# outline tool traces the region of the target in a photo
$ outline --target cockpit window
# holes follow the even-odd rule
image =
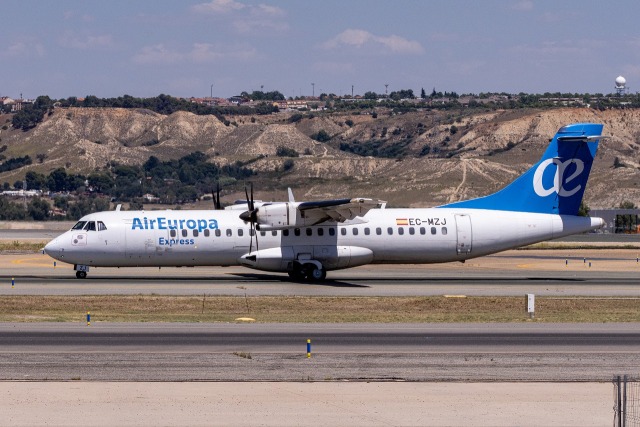
[[[83,229],[86,223],[86,221],[78,221],[72,228],[72,230],[78,230]]]
[[[107,229],[106,225],[101,221],[98,221],[97,224],[97,230],[99,231],[103,231]]]
[[[94,221],[88,221],[84,229],[87,231],[96,231],[96,225]]]

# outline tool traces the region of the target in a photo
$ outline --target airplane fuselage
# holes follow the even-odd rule
[[[208,266],[243,265],[269,271],[287,271],[287,262],[308,259],[319,260],[328,271],[372,263],[434,263],[464,260],[546,240],[595,229],[602,225],[602,219],[559,215],[472,209],[431,208],[427,209],[372,209],[364,216],[342,223],[325,222],[321,225],[272,231],[257,231],[253,237],[250,224],[239,219],[237,211],[111,211],[87,215],[78,222],[96,225],[67,231],[47,245],[47,252],[55,258],[68,263],[99,267],[170,266]],[[250,253],[256,254],[255,260],[245,258]]]

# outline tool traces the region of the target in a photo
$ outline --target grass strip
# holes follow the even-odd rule
[[[525,311],[525,297],[482,297],[448,298],[441,296],[415,297],[344,297],[270,296],[162,296],[156,295],[108,296],[5,296],[0,299],[0,322],[82,322],[86,320],[86,312],[90,310],[92,322],[233,322],[240,317],[252,317],[258,322],[290,323],[299,322],[355,323],[370,322],[374,323],[505,322],[530,322]],[[640,299],[606,298],[601,299],[537,297],[535,322],[640,322]]]
[[[47,243],[46,241],[40,242],[24,242],[15,240],[13,241],[0,241],[0,254],[7,253],[33,253],[41,251]]]

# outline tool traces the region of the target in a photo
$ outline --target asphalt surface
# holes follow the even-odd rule
[[[483,325],[403,324],[394,325],[362,324],[353,325],[307,324],[97,324],[89,326],[74,324],[1,324],[0,330],[0,380],[50,380],[169,381],[296,381],[353,380],[454,381],[609,381],[614,375],[640,370],[640,324],[580,324],[574,325],[496,324]],[[311,339],[311,358],[307,357],[307,339]]]
[[[233,295],[370,296],[424,296],[449,294],[475,296],[521,296],[528,293],[544,296],[601,296],[634,297],[640,296],[640,265],[635,262],[635,253],[630,253],[626,263],[629,268],[619,271],[602,271],[587,267],[582,258],[570,260],[575,269],[549,271],[526,268],[486,268],[460,264],[413,266],[366,266],[348,270],[329,272],[327,281],[320,283],[292,282],[287,275],[262,273],[241,267],[153,268],[122,269],[108,268],[92,268],[88,278],[83,280],[76,279],[71,266],[59,265],[54,269],[51,258],[39,254],[15,256],[12,261],[4,261],[5,257],[0,256],[0,295],[95,295],[118,294],[206,295]],[[514,265],[535,260],[563,266],[565,259],[560,257],[550,261],[534,257],[521,258],[521,252],[511,252],[512,256],[496,255],[484,258],[490,261]],[[590,262],[606,263],[602,260]]]

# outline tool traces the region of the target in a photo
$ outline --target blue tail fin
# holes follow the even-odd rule
[[[578,123],[562,127],[551,141],[541,160],[530,169],[502,190],[485,197],[448,204],[440,207],[451,207],[543,213],[570,215],[577,215],[603,128],[602,124]]]

